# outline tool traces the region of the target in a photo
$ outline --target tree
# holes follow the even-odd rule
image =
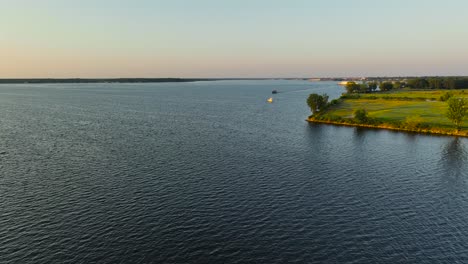
[[[457,131],[459,130],[463,122],[463,120],[467,113],[468,107],[468,105],[467,100],[463,98],[458,98],[452,97],[447,101],[448,105],[448,109],[446,114],[449,119],[455,124]]]
[[[377,88],[377,83],[375,82],[372,82],[368,83],[368,89],[372,92],[374,92]]]
[[[389,91],[393,89],[393,84],[390,82],[382,82],[380,85],[380,90],[383,91]]]
[[[313,114],[315,114],[320,111],[324,109],[327,105],[329,97],[327,94],[321,94],[323,95],[315,94],[310,94],[307,100],[307,103],[311,110]]]
[[[346,86],[345,86],[348,93],[350,93],[359,92],[360,88],[360,85],[355,82],[347,82]]]
[[[441,78],[431,78],[428,80],[429,86],[429,88],[432,89],[443,89],[443,83]]]
[[[368,112],[364,109],[363,108],[359,108],[354,111],[354,116],[356,120],[360,123],[365,123],[369,120],[368,116]]]
[[[446,101],[450,99],[450,98],[454,96],[452,92],[445,92],[444,94],[439,97],[439,101]]]
[[[443,83],[444,89],[455,89],[455,80],[452,78],[447,78],[443,80]]]
[[[421,89],[427,88],[429,87],[429,83],[426,79],[422,78],[416,78],[408,80],[408,85],[410,88],[414,88]]]
[[[393,89],[398,89],[402,88],[402,83],[399,81],[395,81],[393,84]]]
[[[359,84],[359,88],[358,92],[361,93],[368,93],[369,91],[369,86],[365,83],[361,83],[363,84]]]

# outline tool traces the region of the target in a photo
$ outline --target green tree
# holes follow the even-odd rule
[[[377,89],[377,85],[378,86],[376,82],[371,82],[369,83],[368,84],[368,89],[372,92],[373,92]]]
[[[360,85],[355,82],[347,82],[346,86],[345,86],[348,93],[352,93],[359,92],[360,88]]]
[[[360,85],[359,92],[362,93],[367,93],[371,92],[371,88],[370,90],[369,84],[365,83],[361,84]]]
[[[444,90],[445,89],[455,89],[455,80],[452,78],[445,78],[443,81]]]
[[[307,103],[311,110],[313,114],[317,114],[316,113],[323,110],[327,105],[329,97],[327,94],[321,94],[323,95],[315,94],[310,94],[307,100]]]
[[[398,89],[402,88],[402,83],[399,81],[395,81],[393,84],[393,89]]]
[[[441,78],[432,78],[428,80],[430,90],[431,89],[443,89],[443,83]]]
[[[467,113],[468,108],[467,104],[467,100],[463,98],[458,98],[452,97],[447,101],[448,105],[448,109],[446,114],[449,119],[455,124],[457,131],[459,130],[463,122],[463,120]]]
[[[453,97],[453,93],[451,92],[445,92],[444,94],[439,97],[439,101],[446,101],[452,97]]]
[[[354,110],[354,117],[357,122],[362,123],[367,123],[368,119],[369,121],[368,113],[365,109],[361,108]]]
[[[421,89],[428,88],[429,86],[429,82],[424,78],[416,78],[408,80],[408,85],[410,88],[414,88]]]
[[[382,82],[380,85],[380,90],[383,91],[389,91],[393,89],[393,84],[390,82]]]

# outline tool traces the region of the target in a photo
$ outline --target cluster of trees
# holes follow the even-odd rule
[[[375,92],[378,88],[382,91],[389,91],[395,88],[399,88],[401,87],[401,83],[399,82],[395,83],[395,84],[391,82],[383,82],[379,84],[376,82],[371,82],[363,83],[359,84],[355,82],[348,82],[345,87],[348,93],[366,93]]]
[[[429,77],[425,78],[411,78],[405,82],[401,81],[383,81],[379,83],[376,81],[369,82],[360,84],[355,82],[347,82],[346,89],[348,93],[366,93],[375,92],[378,87],[382,91],[389,91],[393,89],[397,89],[405,87],[416,89],[468,89],[468,77]]]
[[[395,88],[394,87],[394,86],[392,82],[382,82],[379,87],[381,91],[389,91]]]
[[[468,88],[468,77],[432,77],[430,78],[419,78],[409,79],[407,82],[407,86],[411,88],[420,89],[464,89]]]
[[[373,92],[376,90],[378,86],[376,82],[372,82],[359,84],[355,82],[348,82],[345,87],[348,93],[364,93]]]
[[[459,130],[463,122],[463,120],[467,114],[468,108],[468,100],[464,98],[462,98],[450,97],[447,102],[448,104],[448,109],[446,115],[455,125],[457,130]]]
[[[329,96],[326,94],[318,95],[320,94],[310,94],[307,100],[307,103],[311,110],[313,115],[323,110],[327,107],[328,103]]]

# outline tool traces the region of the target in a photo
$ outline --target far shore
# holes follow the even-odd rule
[[[52,84],[56,83],[60,84],[67,83],[150,83],[173,82],[186,82],[205,81],[209,81],[214,79],[206,79],[184,78],[9,78],[7,79],[0,79],[0,84]]]
[[[309,78],[246,78],[226,77],[224,78],[4,78],[0,78],[0,84],[50,84],[59,83],[57,84],[66,83],[161,83],[184,82],[213,81],[238,81],[243,80],[247,81],[252,80],[304,80],[313,81]],[[323,81],[330,81],[336,79],[325,78],[321,79],[316,80]]]

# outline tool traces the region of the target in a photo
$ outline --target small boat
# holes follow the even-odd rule
[[[267,102],[272,103],[273,102],[273,98],[269,97],[271,98],[267,99]]]
[[[277,90],[273,90],[272,93],[273,94],[277,94],[279,92]]]

